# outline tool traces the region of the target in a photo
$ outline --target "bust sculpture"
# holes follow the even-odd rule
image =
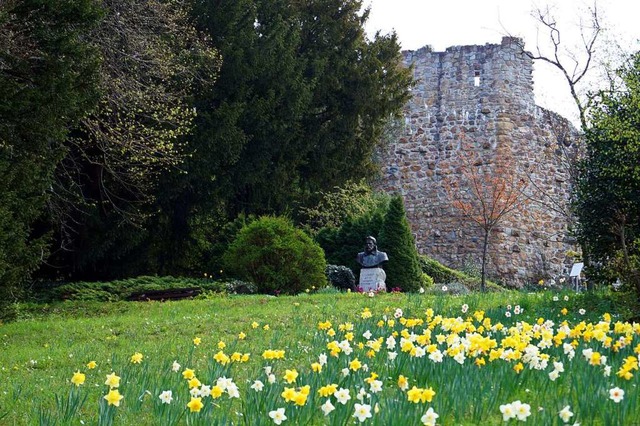
[[[384,262],[388,261],[388,257],[386,253],[381,251],[377,251],[377,242],[375,238],[369,235],[366,239],[365,248],[363,252],[358,253],[357,258],[357,262],[364,268],[376,268],[380,267]]]

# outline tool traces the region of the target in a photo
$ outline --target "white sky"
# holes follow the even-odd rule
[[[580,20],[589,23],[588,7],[593,7],[594,0],[371,0],[363,0],[364,5],[371,8],[366,30],[371,35],[379,30],[383,33],[396,32],[403,50],[414,50],[429,44],[435,51],[443,51],[448,47],[456,45],[483,45],[487,43],[499,43],[502,37],[508,34],[523,38],[528,51],[534,51],[539,44],[542,48],[548,39],[532,16],[532,11],[549,6],[561,32],[561,41],[568,51],[578,52]],[[640,27],[637,22],[640,15],[640,2],[636,0],[596,0],[603,32],[600,39],[604,42],[598,52],[600,60],[605,60],[609,51],[615,51],[615,44],[619,44],[625,52],[634,52],[640,49]],[[534,66],[534,89],[537,104],[557,112],[575,121],[577,111],[569,93],[569,89],[559,71],[549,65],[540,63]],[[592,88],[597,80],[597,73],[594,69],[589,76],[591,80],[582,89]]]

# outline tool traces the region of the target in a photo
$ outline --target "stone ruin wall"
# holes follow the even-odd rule
[[[413,96],[404,109],[404,123],[400,123],[397,135],[382,156],[383,174],[379,187],[388,192],[402,194],[419,251],[455,268],[461,268],[470,261],[479,267],[482,250],[482,232],[452,206],[450,197],[445,189],[445,182],[460,179],[461,150],[471,148],[486,161],[495,161],[507,153],[513,160],[513,171],[528,181],[527,192],[531,196],[525,209],[510,216],[501,222],[491,235],[487,265],[489,276],[518,287],[539,279],[566,275],[572,260],[566,256],[568,250],[577,250],[568,234],[569,219],[562,212],[566,207],[571,187],[567,152],[576,146],[577,131],[565,119],[535,105],[532,80],[533,62],[522,51],[522,40],[505,37],[499,45],[449,47],[445,52],[434,52],[429,48],[404,52],[405,65],[413,64],[416,84],[412,90]]]

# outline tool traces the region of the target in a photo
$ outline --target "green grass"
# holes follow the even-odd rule
[[[444,317],[470,319],[474,311],[481,310],[493,321],[510,325],[522,320],[533,323],[540,317],[558,322],[566,319],[572,326],[582,321],[597,323],[606,310],[614,315],[613,322],[629,317],[630,312],[615,310],[620,304],[607,292],[586,295],[558,294],[559,301],[552,300],[555,294],[507,292],[458,296],[387,294],[371,298],[361,294],[328,293],[287,297],[214,295],[206,299],[174,302],[73,302],[19,305],[19,321],[0,326],[0,425],[63,424],[131,424],[144,425],[171,424],[177,419],[179,424],[273,424],[265,413],[285,406],[289,424],[341,424],[351,422],[356,393],[373,370],[379,374],[385,390],[364,400],[379,404],[381,411],[374,415],[375,424],[388,424],[400,413],[404,413],[404,424],[417,424],[429,405],[441,414],[439,424],[503,424],[498,406],[519,399],[532,405],[531,424],[561,424],[556,414],[567,403],[577,415],[571,419],[586,424],[633,424],[631,419],[640,418],[640,408],[631,395],[637,391],[638,371],[630,382],[614,376],[627,352],[612,353],[596,341],[582,344],[607,354],[614,369],[607,379],[583,361],[579,348],[572,364],[565,360],[565,372],[557,382],[549,382],[546,371],[528,370],[515,375],[511,364],[498,360],[478,369],[470,357],[462,367],[448,356],[443,364],[434,364],[423,358],[412,358],[398,349],[397,361],[387,362],[385,344],[372,360],[357,345],[366,329],[385,339],[394,331],[401,332],[402,325],[377,327],[383,316],[391,320],[397,307],[402,309],[404,318],[424,318],[428,307]],[[212,385],[219,376],[232,377],[240,390],[241,398],[207,401],[201,413],[186,413],[187,389],[181,374],[170,371],[175,359],[184,368],[193,368],[201,381]],[[354,323],[354,354],[331,358],[321,374],[312,373],[310,367],[320,353],[329,353],[325,344],[333,339],[317,328],[319,321],[332,322],[338,342],[346,337],[337,325],[349,322]],[[325,419],[319,407],[326,400],[317,396],[317,389],[331,381],[350,388],[353,399],[344,408],[334,400],[335,412]],[[300,374],[295,386],[311,385],[309,402],[302,408],[281,400],[284,370],[295,368]],[[411,386],[432,387],[437,391],[432,404],[412,404],[394,383],[400,373],[409,378]],[[104,380],[111,371],[123,377],[119,390],[124,396],[121,407],[108,407],[102,397],[109,391]],[[212,360],[220,342],[225,342],[224,354],[250,353],[250,361],[223,366]],[[263,366],[271,365],[278,380],[269,392],[258,394],[248,387],[257,377],[267,384]],[[354,357],[369,365],[369,373],[355,372],[344,379],[340,372]],[[627,389],[627,398],[619,405],[607,399],[609,387],[615,386]],[[266,361],[260,356],[267,349],[286,350],[285,360]],[[171,388],[178,399],[169,406],[160,405],[158,394]],[[86,373],[86,383],[77,388],[69,382],[75,371]],[[523,307],[523,314],[506,318],[506,305]],[[131,364],[129,358],[137,351],[145,356],[141,364]],[[554,347],[547,350],[554,359],[563,359],[562,350]],[[374,314],[371,319],[362,319],[360,315],[366,307]],[[420,335],[427,325],[420,325],[410,330]],[[98,367],[90,371],[85,365],[94,360]],[[640,337],[635,333],[631,347],[640,344]],[[460,312],[463,304],[470,306],[467,314]],[[196,347],[193,342],[195,336],[203,341]],[[565,307],[570,311],[566,316],[559,311]],[[437,333],[448,334],[435,328],[431,341]],[[244,340],[237,338],[240,332],[247,334]],[[585,397],[595,400],[586,405]]]

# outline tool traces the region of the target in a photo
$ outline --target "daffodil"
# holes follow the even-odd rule
[[[503,416],[503,421],[507,421],[513,418],[515,418],[516,414],[512,404],[502,404],[504,405],[500,405],[500,410]]]
[[[210,395],[213,399],[217,399],[218,398],[224,393],[224,389],[220,386],[216,384],[211,388],[211,392]]]
[[[358,418],[359,422],[363,422],[367,419],[372,417],[371,408],[371,406],[367,404],[363,404],[355,403],[354,406],[354,412],[353,417]]]
[[[88,363],[87,364],[87,368],[90,369],[95,369],[97,367],[97,363],[93,360]]]
[[[431,406],[427,411],[421,418],[421,422],[426,426],[435,426],[436,424],[437,419],[439,416],[433,409]]]
[[[255,380],[253,384],[249,387],[257,392],[259,392],[263,390],[264,386],[263,382],[262,382],[259,380]]]
[[[192,369],[186,368],[182,373],[184,379],[189,380],[195,377],[195,371]]]
[[[199,412],[205,406],[202,402],[202,398],[200,397],[192,397],[190,401],[187,404],[188,409],[189,407],[190,412]]]
[[[188,381],[188,385],[189,389],[201,387],[201,383],[200,380],[195,377],[193,377]]]
[[[281,423],[287,419],[284,408],[279,408],[277,409],[269,412],[268,414],[269,416],[273,421],[276,425],[280,425]]]
[[[405,376],[401,375],[399,375],[397,383],[399,388],[404,391],[404,390],[408,389],[409,383],[408,384],[408,380]]]
[[[624,390],[621,389],[617,387],[616,387],[609,390],[610,399],[614,401],[616,403],[618,403],[624,399],[624,394],[625,394]]]
[[[143,356],[141,353],[137,352],[131,356],[130,361],[132,363],[139,364],[142,362]]]
[[[346,405],[347,403],[351,398],[350,394],[348,389],[341,388],[338,390],[333,394],[339,403]]]
[[[331,384],[321,387],[318,391],[318,393],[323,397],[327,397],[333,395],[337,390],[337,385],[335,384]]]
[[[161,400],[163,404],[169,404],[171,403],[173,399],[172,392],[171,390],[165,390],[167,391],[163,391],[159,396],[160,401]]]
[[[120,383],[120,377],[118,376],[113,372],[112,373],[106,376],[106,378],[105,385],[109,386],[111,389],[118,388]]]
[[[86,378],[85,374],[81,373],[80,371],[76,371],[73,375],[71,379],[71,383],[72,383],[78,387],[79,386],[83,384],[84,384]]]
[[[107,401],[108,405],[113,405],[117,407],[120,405],[120,401],[124,398],[123,397],[119,392],[117,389],[111,389],[103,398]]]
[[[516,401],[512,402],[512,406],[515,413],[517,419],[521,421],[525,421],[528,416],[530,416],[531,413],[529,404],[523,403],[518,400],[519,401]]]
[[[329,399],[328,399],[321,405],[321,409],[324,415],[325,416],[326,416],[334,410],[335,410],[335,406],[333,405]]]
[[[193,340],[193,344],[196,346],[200,345],[201,343],[201,338],[199,337],[195,337]]]
[[[420,402],[422,394],[422,389],[419,388],[415,386],[414,386],[408,391],[407,392],[407,397],[409,402],[418,403]]]
[[[290,384],[296,381],[296,379],[298,376],[298,372],[294,369],[290,370],[288,368],[285,372],[284,379],[288,383]]]
[[[354,371],[355,371],[359,370],[362,366],[361,362],[356,358],[349,363],[349,368]]]
[[[570,407],[571,406],[567,405],[558,413],[559,416],[562,420],[565,423],[569,422],[570,418],[573,416],[573,412],[570,411]]]

